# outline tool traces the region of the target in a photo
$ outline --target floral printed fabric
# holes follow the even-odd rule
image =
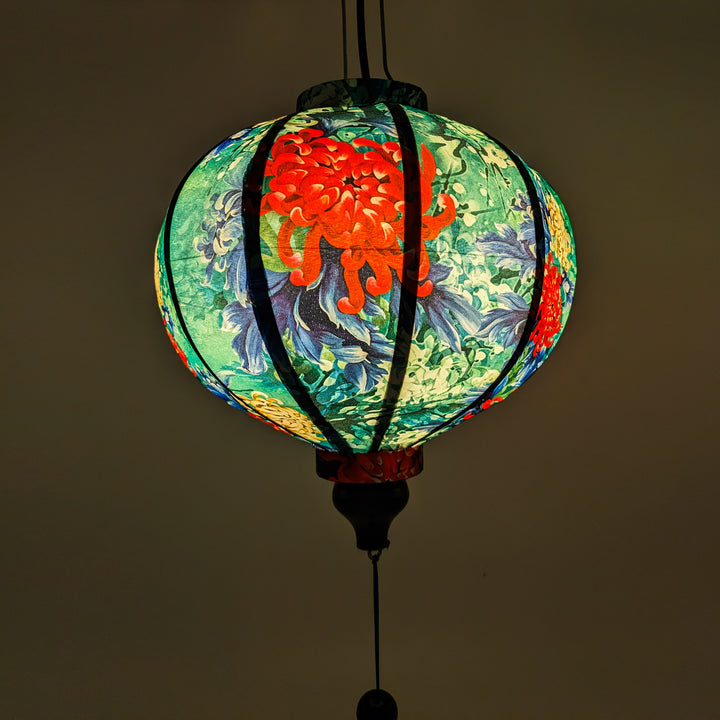
[[[419,474],[423,468],[423,445],[415,447],[392,451],[370,452],[347,456],[338,453],[318,450],[316,454],[316,471],[319,476],[334,482],[351,483],[371,483],[392,482],[406,480]]]
[[[404,108],[413,126],[420,165],[421,240],[414,336],[406,374],[382,451],[414,446],[506,397],[540,366],[556,343],[567,319],[575,282],[575,255],[569,222],[556,195],[536,172],[530,175],[538,197],[545,237],[537,238],[534,212],[526,183],[514,160],[496,143],[477,130],[420,110]],[[317,407],[357,453],[368,451],[387,386],[394,345],[401,289],[405,202],[402,158],[397,132],[387,107],[383,103],[343,109],[313,109],[291,116],[275,139],[267,162],[259,212],[262,259],[275,318],[292,366]],[[248,294],[244,249],[243,182],[249,164],[270,122],[231,136],[203,159],[186,180],[158,243],[156,280],[163,318],[175,347],[193,373],[225,401],[321,448],[333,449],[279,380],[265,348]],[[525,330],[537,281],[542,287],[540,308],[532,328]],[[536,277],[537,251],[545,257],[544,277]],[[506,367],[525,340],[527,345],[511,368]],[[482,405],[464,412],[484,394]]]

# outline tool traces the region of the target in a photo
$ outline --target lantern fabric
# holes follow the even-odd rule
[[[423,445],[414,447],[376,452],[367,452],[349,455],[337,452],[318,449],[316,453],[316,471],[319,476],[334,482],[360,484],[371,484],[403,481],[411,478],[422,472],[424,461]]]
[[[156,256],[156,288],[165,326],[177,352],[194,375],[229,404],[325,451],[367,453],[415,447],[505,398],[539,368],[555,346],[567,320],[576,280],[575,250],[568,217],[552,187],[508,148],[476,129],[426,111],[423,91],[397,83],[331,82],[303,94],[296,114],[239,131],[206,154],[190,171],[177,190],[160,233]]]

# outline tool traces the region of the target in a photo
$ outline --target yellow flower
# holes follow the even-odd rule
[[[553,254],[558,260],[565,271],[569,271],[572,265],[570,261],[570,255],[572,251],[572,239],[560,208],[555,198],[548,193],[545,197],[547,202],[548,216],[548,224],[551,236],[550,247]]]
[[[236,394],[237,399],[251,411],[255,412],[284,429],[312,442],[323,441],[324,437],[304,414],[292,408],[286,407],[280,400],[268,397],[264,392],[253,391],[250,398]]]
[[[154,280],[157,299],[161,300],[161,283],[160,268],[157,253],[154,256]]]

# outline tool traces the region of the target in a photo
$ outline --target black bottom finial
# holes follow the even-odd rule
[[[389,547],[388,531],[392,521],[406,505],[409,497],[408,483],[401,481],[371,484],[336,483],[333,488],[332,498],[335,508],[350,521],[356,533],[357,548],[367,551],[378,551]]]
[[[394,699],[390,693],[381,689],[374,689],[365,693],[361,698],[358,703],[356,714],[357,720],[397,720],[398,716],[398,708]]]

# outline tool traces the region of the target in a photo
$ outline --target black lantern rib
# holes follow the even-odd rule
[[[190,176],[215,146],[202,155],[190,168],[177,187],[171,200],[166,217],[163,236],[165,264],[169,288],[172,302],[182,330],[186,339],[205,367],[208,373],[222,386],[229,390],[226,384],[218,377],[204,358],[193,340],[186,323],[182,312],[173,276],[171,258],[171,232],[173,215],[181,192]]]
[[[420,167],[415,137],[408,116],[399,104],[387,104],[397,130],[402,157],[404,188],[404,229],[402,278],[395,343],[390,372],[382,407],[376,425],[369,452],[378,452],[387,431],[396,408],[407,368],[413,336],[417,303],[421,241],[422,213],[420,193]]]
[[[353,449],[323,415],[312,399],[291,363],[276,320],[269,294],[269,289],[261,252],[260,233],[260,209],[266,164],[276,137],[291,116],[286,116],[275,121],[263,137],[247,169],[243,184],[243,207],[242,216],[245,235],[244,242],[248,291],[258,328],[276,371],[295,401],[338,452],[351,455]]]
[[[188,328],[182,311],[175,284],[172,270],[171,253],[171,232],[173,215],[180,195],[188,179],[195,170],[216,146],[207,151],[192,165],[175,190],[168,209],[164,227],[163,242],[165,265],[170,293],[172,303],[185,338],[207,371],[219,385],[226,389],[230,395],[234,395],[233,391],[227,386],[213,370],[196,345]],[[261,411],[254,411],[264,419],[269,420]],[[300,436],[289,430],[296,438]],[[228,141],[233,136],[229,136],[224,142]]]
[[[525,184],[533,211],[534,229],[536,241],[536,259],[535,280],[532,299],[524,329],[515,350],[496,379],[480,396],[462,410],[429,432],[420,440],[414,443],[413,446],[420,445],[467,413],[474,410],[490,397],[496,388],[504,379],[517,362],[528,344],[530,337],[539,315],[545,269],[545,234],[542,211],[537,190],[534,182],[527,167],[521,158],[501,142],[485,133],[486,137],[495,143],[507,153],[515,164]]]

